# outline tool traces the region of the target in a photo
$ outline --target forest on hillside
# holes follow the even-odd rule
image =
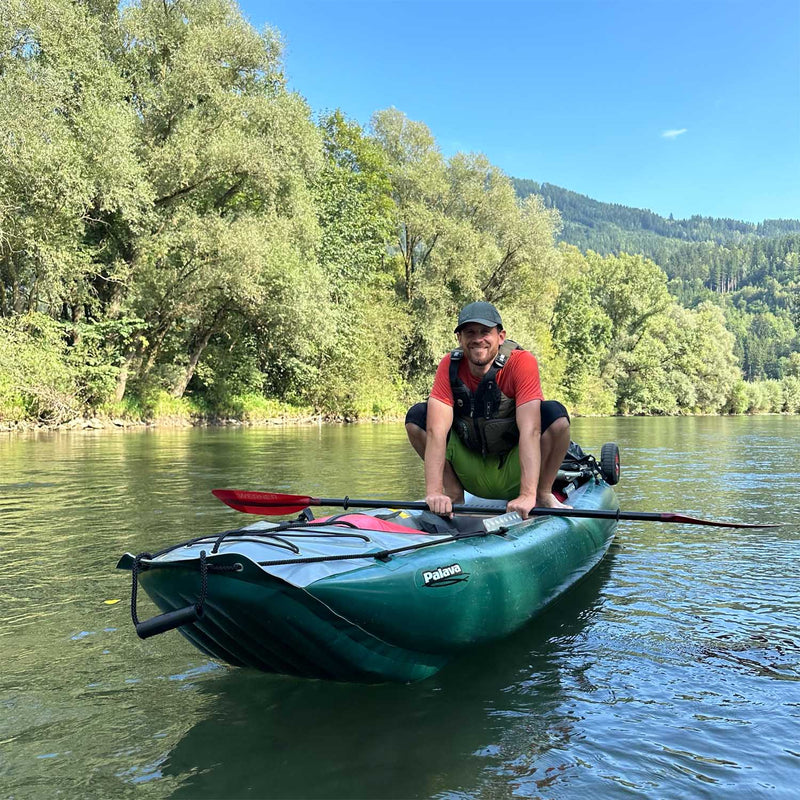
[[[766,220],[758,224],[696,216],[684,221],[661,217],[649,211],[600,202],[556,186],[514,179],[515,191],[523,198],[533,193],[542,198],[545,206],[559,211],[563,222],[559,238],[585,251],[591,250],[600,254],[639,253],[654,261],[668,275],[670,292],[683,307],[694,308],[705,302],[712,302],[723,310],[727,327],[735,336],[734,352],[747,381],[783,378],[797,373],[797,352],[800,347],[800,220]]]
[[[620,237],[614,241],[615,249],[631,250],[643,242],[650,242],[653,247],[657,238],[696,242],[735,243],[746,237],[772,238],[800,233],[800,219],[771,219],[754,223],[725,218],[716,218],[694,215],[688,219],[666,218],[646,209],[633,208],[619,204],[602,202],[558,186],[526,179],[512,178],[514,186],[520,198],[533,194],[541,197],[546,207],[558,210],[567,226],[572,226],[576,233],[582,227],[587,237],[596,236],[594,240],[574,244],[598,245],[597,250],[603,249],[602,236]],[[637,240],[639,234],[645,237]],[[654,253],[645,254],[652,257]]]
[[[784,251],[770,238],[745,271],[713,257],[718,248],[754,248],[763,235],[731,222],[730,239],[684,240],[695,255],[669,263],[641,248],[605,248],[557,240],[570,223],[544,192],[521,197],[513,181],[481,154],[458,153],[446,159],[426,125],[393,108],[378,111],[364,128],[339,109],[316,118],[300,94],[287,90],[279,31],[254,29],[230,0],[8,0],[0,14],[0,419],[56,423],[87,414],[143,418],[173,414],[260,420],[284,414],[314,413],[343,418],[396,414],[427,394],[438,359],[454,345],[453,322],[463,303],[484,298],[498,305],[510,335],[538,355],[546,395],[564,400],[574,413],[672,414],[800,410],[800,362],[796,318],[797,246],[790,228]],[[757,351],[757,342],[773,341],[774,349]]]

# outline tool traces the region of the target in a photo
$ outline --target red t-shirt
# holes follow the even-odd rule
[[[505,366],[497,372],[496,381],[503,394],[515,400],[516,407],[534,400],[543,400],[537,360],[533,354],[524,350],[514,350],[510,354]],[[430,396],[452,407],[454,403],[449,377],[450,357],[449,352],[442,360],[438,366]],[[476,392],[482,378],[474,377],[469,369],[467,359],[463,357],[458,368],[458,376],[471,392]]]

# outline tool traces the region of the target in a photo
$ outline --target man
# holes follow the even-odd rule
[[[507,512],[517,511],[525,519],[533,506],[556,508],[566,507],[553,495],[552,486],[570,442],[570,422],[566,409],[559,402],[543,400],[536,357],[507,338],[500,315],[491,303],[480,301],[465,306],[459,315],[455,331],[460,346],[440,361],[428,403],[413,405],[406,418],[406,428],[411,444],[425,462],[426,504],[436,514],[451,515],[453,502],[463,502],[465,488],[476,495],[508,500]]]

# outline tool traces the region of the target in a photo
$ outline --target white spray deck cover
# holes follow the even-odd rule
[[[353,559],[261,566],[265,572],[300,588],[307,586],[323,578],[360,568],[374,562],[364,555],[421,543],[429,543],[449,539],[449,534],[432,534],[416,531],[410,527],[407,533],[364,530],[333,525],[318,525],[295,529],[275,531],[275,538],[265,535],[278,528],[278,524],[263,520],[238,529],[238,535],[224,539],[217,553],[241,555],[256,563],[263,561],[277,561],[353,554]],[[188,546],[179,547],[153,559],[155,563],[199,559],[201,549],[214,560],[210,552],[219,535],[211,535]],[[299,553],[292,552],[283,542],[289,542],[299,549]],[[372,512],[368,516],[390,512],[386,509]],[[254,534],[252,538],[247,538],[248,533]]]
[[[324,578],[358,569],[374,562],[364,555],[424,543],[430,544],[449,539],[451,534],[433,534],[414,530],[414,519],[423,512],[411,510],[402,512],[394,521],[409,524],[408,532],[391,532],[361,529],[334,525],[315,525],[289,530],[278,530],[280,523],[260,520],[237,530],[237,535],[224,538],[216,553],[242,555],[255,563],[299,559],[297,564],[258,565],[265,572],[296,587],[302,588]],[[188,545],[178,547],[153,559],[155,563],[174,562],[199,559],[202,549],[214,561],[210,551],[221,534],[214,534]],[[465,504],[479,506],[496,506],[499,514],[505,510],[505,501],[483,499],[466,493]],[[351,511],[365,517],[385,517],[394,513],[392,508],[367,511]],[[355,558],[315,562],[299,561],[303,559],[351,554]],[[300,552],[293,552],[286,542],[296,547]]]

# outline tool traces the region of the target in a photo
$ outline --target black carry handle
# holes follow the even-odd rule
[[[203,617],[203,609],[196,604],[161,614],[144,621],[135,623],[136,633],[142,640],[194,622]]]
[[[148,553],[141,553],[135,557],[132,568],[131,616],[137,634],[142,640],[195,622],[204,616],[204,607],[207,591],[207,578],[208,568],[205,549],[200,551],[201,590],[198,602],[183,608],[163,613],[142,622],[139,621],[136,608],[138,587],[138,575],[142,567],[141,563],[143,559],[151,560],[152,556]]]

